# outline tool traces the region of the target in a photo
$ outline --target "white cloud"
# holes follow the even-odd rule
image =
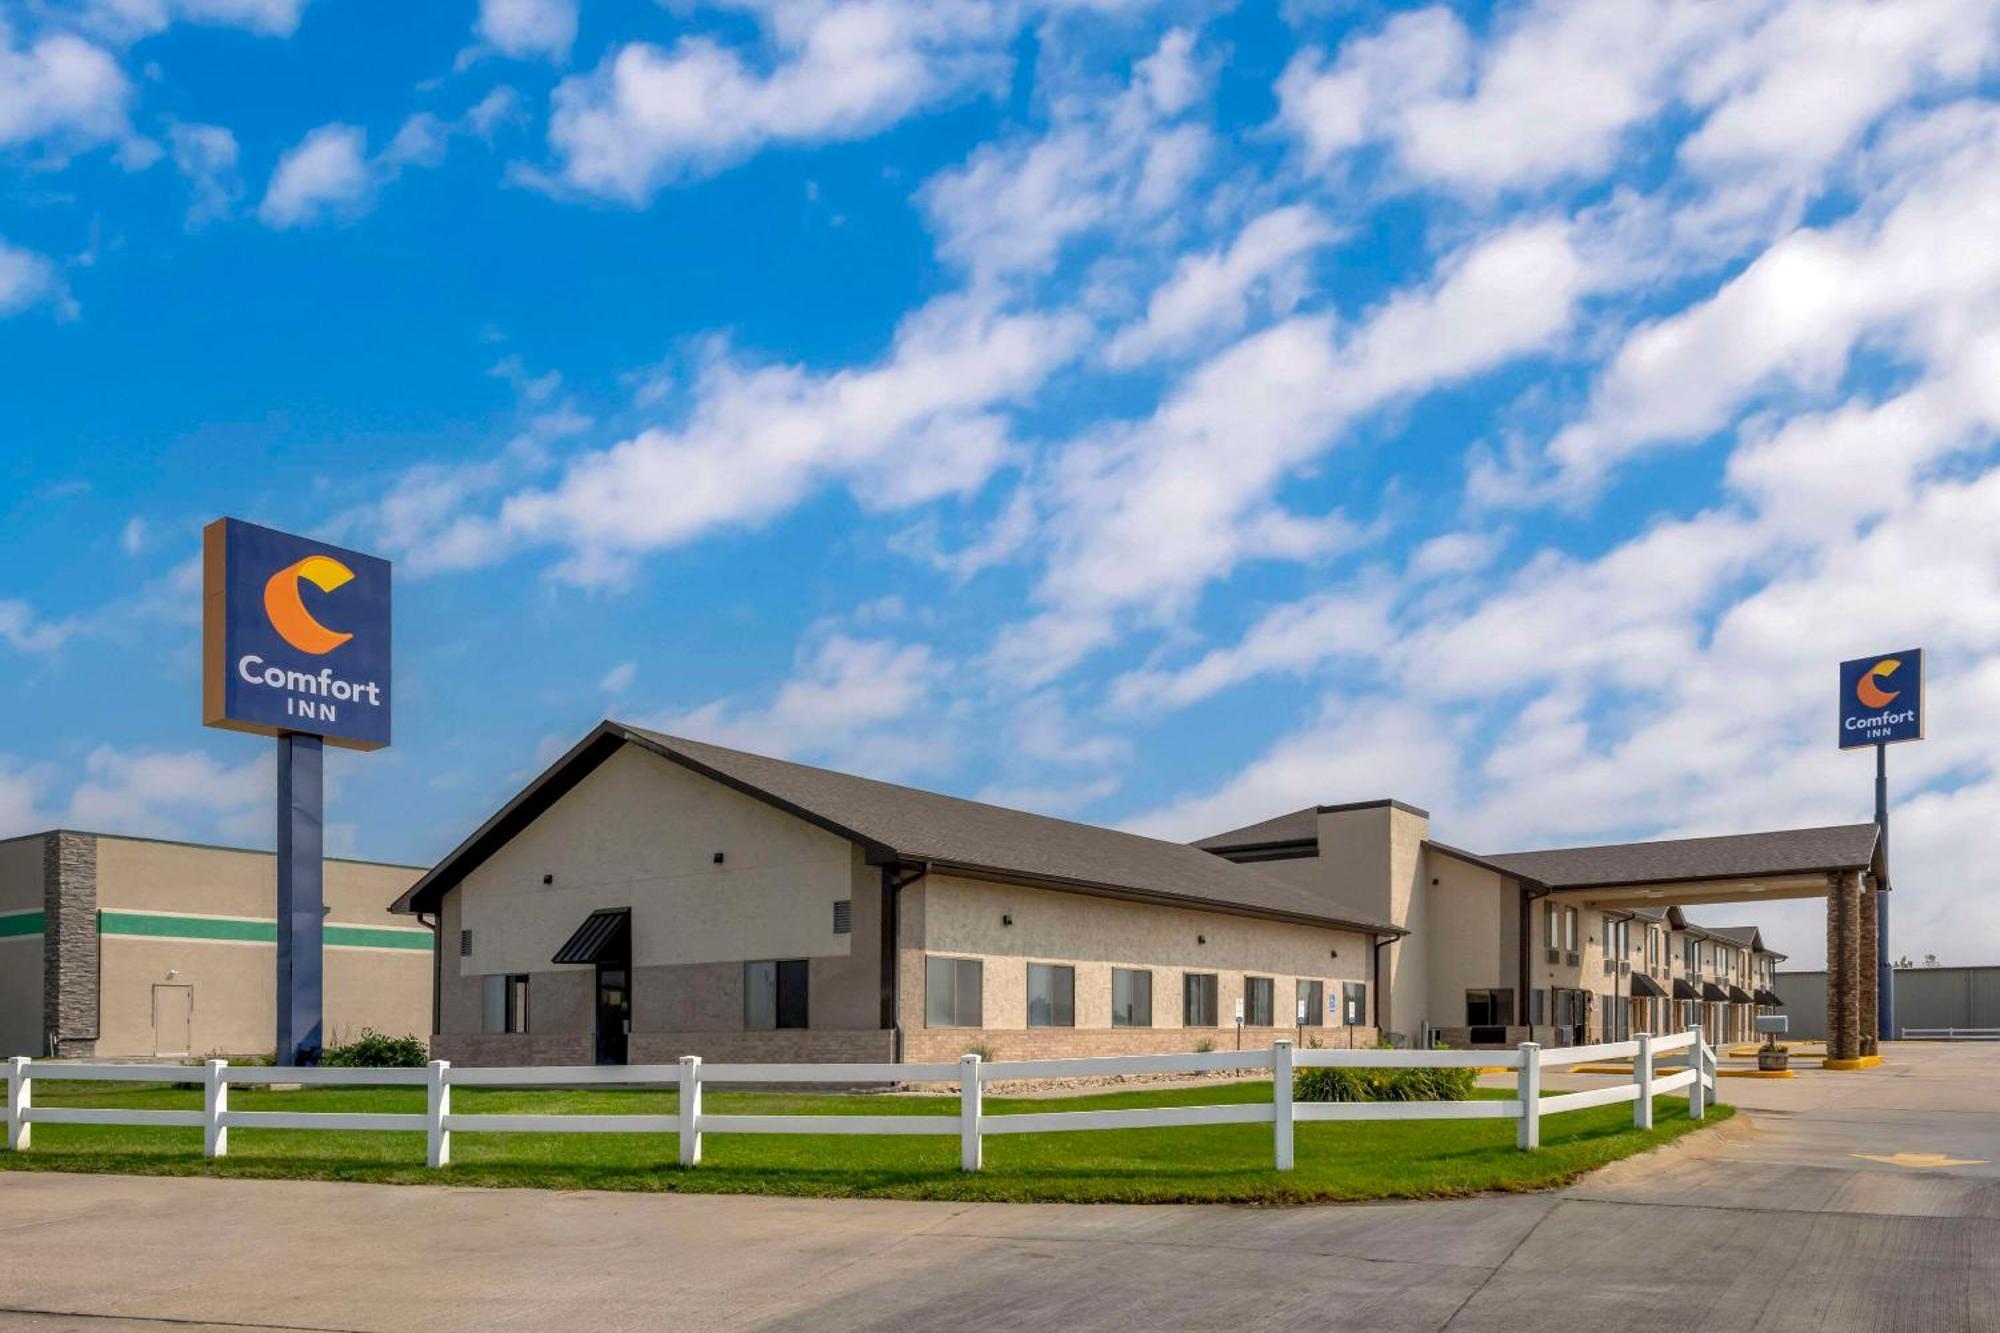
[[[18,651],[32,653],[51,652],[61,647],[75,630],[71,622],[52,622],[39,616],[30,604],[17,599],[0,599],[0,639]]]
[[[1152,294],[1144,319],[1119,332],[1106,352],[1112,365],[1128,366],[1157,355],[1185,347],[1204,334],[1237,332],[1249,321],[1253,296],[1261,287],[1271,308],[1287,314],[1306,286],[1301,258],[1334,238],[1333,229],[1308,206],[1288,205],[1261,215],[1246,225],[1227,249],[1182,258],[1171,277]]]
[[[125,751],[102,745],[88,755],[84,780],[72,790],[65,821],[71,827],[127,834],[178,837],[238,825],[245,816],[267,812],[272,780],[269,754],[226,767],[202,751]]]
[[[434,168],[444,161],[453,135],[469,132],[486,138],[497,121],[512,113],[511,90],[497,107],[492,93],[457,120],[446,120],[426,111],[413,114],[404,121],[385,149],[372,157],[367,154],[365,130],[336,122],[314,129],[282,157],[268,185],[258,216],[267,225],[281,230],[331,221],[353,221],[371,210],[379,190],[409,168]]]
[[[1037,589],[1040,598],[1065,610],[1103,614],[1131,605],[1174,614],[1211,581],[1221,579],[1246,560],[1274,557],[1296,560],[1322,556],[1351,546],[1363,531],[1338,515],[1305,517],[1286,512],[1273,501],[1279,482],[1332,446],[1342,427],[1359,413],[1545,348],[1568,328],[1585,276],[1561,224],[1529,222],[1489,237],[1447,259],[1432,282],[1395,294],[1340,339],[1328,319],[1299,315],[1240,341],[1193,372],[1148,420],[1108,430],[1070,446],[1050,475],[1053,555]]]
[[[246,29],[265,36],[289,36],[295,31],[309,0],[86,0],[82,8],[83,25],[116,41],[132,41],[162,31],[176,21]]]
[[[121,529],[119,541],[121,549],[127,556],[134,556],[143,552],[147,545],[149,536],[147,523],[143,517],[133,515]]]
[[[1185,115],[1202,80],[1192,63],[1192,37],[1179,30],[1168,33],[1151,57],[1136,63],[1131,84],[1113,95],[1073,94],[1057,99],[1048,131],[979,148],[962,167],[943,172],[927,183],[920,196],[940,234],[939,253],[973,273],[976,282],[999,276],[1039,273],[1052,265],[1066,244],[1100,228],[1123,234],[1159,224],[1184,197],[1211,149],[1209,130]]]
[[[72,34],[57,32],[41,36],[30,45],[17,48],[5,17],[0,15],[0,148],[39,142],[57,158],[101,144],[132,140],[128,110],[133,88],[113,57],[101,48]]]
[[[648,724],[671,733],[764,753],[801,758],[839,754],[841,768],[878,774],[899,774],[935,765],[938,758],[935,731],[921,737],[899,725],[926,707],[945,670],[927,646],[834,634],[801,657],[793,673],[764,704],[737,698],[719,699],[692,710],[662,717]]]
[[[480,0],[476,30],[481,37],[504,55],[514,58],[543,57],[559,62],[567,59],[576,34],[579,0]]]
[[[635,679],[638,666],[637,661],[627,661],[610,668],[599,681],[599,689],[604,693],[610,695],[622,694],[629,689]]]
[[[45,300],[65,301],[62,282],[53,263],[44,256],[10,244],[0,237],[0,318],[14,314]]]
[[[1020,400],[1077,352],[1082,328],[1073,318],[999,312],[967,298],[943,298],[906,319],[889,354],[873,365],[818,376],[797,366],[750,366],[716,347],[697,376],[689,418],[677,428],[650,428],[607,449],[578,455],[552,486],[515,491],[492,518],[467,518],[449,530],[455,539],[491,555],[523,545],[553,543],[570,549],[559,576],[587,585],[619,582],[638,553],[680,544],[719,528],[757,523],[784,511],[821,485],[844,484],[869,509],[892,510],[977,488],[1005,461],[1010,447],[1001,409]]]
[[[332,217],[352,217],[364,211],[374,185],[365,152],[365,133],[358,127],[336,123],[316,128],[283,156],[269,183],[258,215],[269,226],[282,229],[311,224]]]
[[[758,20],[768,56],[764,69],[708,36],[687,36],[668,49],[639,41],[619,47],[592,72],[564,80],[553,93],[548,142],[559,160],[556,177],[562,186],[638,204],[664,186],[717,171],[771,143],[810,143],[865,137],[919,109],[970,88],[993,86],[1009,66],[1003,47],[1018,20],[1012,6],[965,0],[735,0]]]
[[[173,163],[188,182],[192,196],[185,220],[192,226],[228,215],[242,195],[242,186],[238,173],[239,148],[235,136],[227,127],[179,122],[170,127],[169,138]]]
[[[48,829],[57,822],[45,811],[44,803],[50,774],[43,767],[25,765],[12,756],[0,755],[0,839]]]

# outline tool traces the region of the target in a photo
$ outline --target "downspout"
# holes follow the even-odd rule
[[[1383,1017],[1382,949],[1397,942],[1398,936],[1376,936],[1372,951],[1373,963],[1373,975],[1370,983],[1374,994],[1374,1014],[1379,1040],[1386,1039]]]
[[[1517,1016],[1520,1027],[1531,1028],[1530,995],[1532,990],[1530,973],[1532,912],[1531,903],[1546,894],[1546,889],[1539,893],[1524,885],[1519,885],[1519,918],[1517,924],[1518,972]],[[1528,1040],[1534,1040],[1531,1031]]]
[[[419,923],[431,931],[433,938],[433,960],[431,1034],[433,1038],[440,1034],[441,1004],[441,962],[438,937],[439,923],[435,918],[427,919],[425,913],[419,911],[415,914]]]
[[[901,936],[900,897],[902,889],[928,874],[928,865],[911,870],[907,876],[899,875],[897,871],[908,868],[892,862],[881,866],[881,887],[879,940],[880,960],[880,1027],[892,1033],[892,1062],[901,1062],[904,1057],[904,1035],[901,1020],[901,991],[900,944]]]

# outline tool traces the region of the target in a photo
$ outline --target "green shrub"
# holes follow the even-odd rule
[[[1296,1071],[1293,1094],[1295,1101],[1373,1101],[1392,1102],[1469,1100],[1476,1084],[1477,1070],[1470,1067],[1355,1068],[1316,1067]],[[1378,1043],[1378,1049],[1387,1049],[1386,1043]]]
[[[1193,1047],[1193,1052],[1205,1054],[1213,1052],[1215,1044],[1212,1038],[1204,1037],[1197,1040]]]
[[[333,1067],[402,1068],[424,1067],[428,1061],[427,1047],[420,1038],[413,1036],[393,1037],[365,1028],[360,1036],[351,1042],[326,1048],[322,1053],[321,1065]]]

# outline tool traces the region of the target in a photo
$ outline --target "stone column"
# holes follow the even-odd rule
[[[1859,893],[1857,921],[1857,1013],[1860,1055],[1869,1056],[1878,1055],[1878,942],[1877,927],[1878,891],[1871,881],[1863,883]]]
[[[1829,885],[1827,945],[1827,1051],[1829,1059],[1850,1060],[1859,1054],[1858,963],[1859,878],[1852,873],[1833,876]]]
[[[94,1054],[99,1021],[96,839],[93,835],[57,832],[46,834],[43,849],[44,897],[44,962],[43,1027],[52,1055],[88,1059]]]

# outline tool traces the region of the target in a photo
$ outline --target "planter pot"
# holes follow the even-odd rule
[[[1785,1071],[1788,1067],[1789,1053],[1783,1048],[1764,1048],[1759,1050],[1757,1059],[1759,1071]]]

